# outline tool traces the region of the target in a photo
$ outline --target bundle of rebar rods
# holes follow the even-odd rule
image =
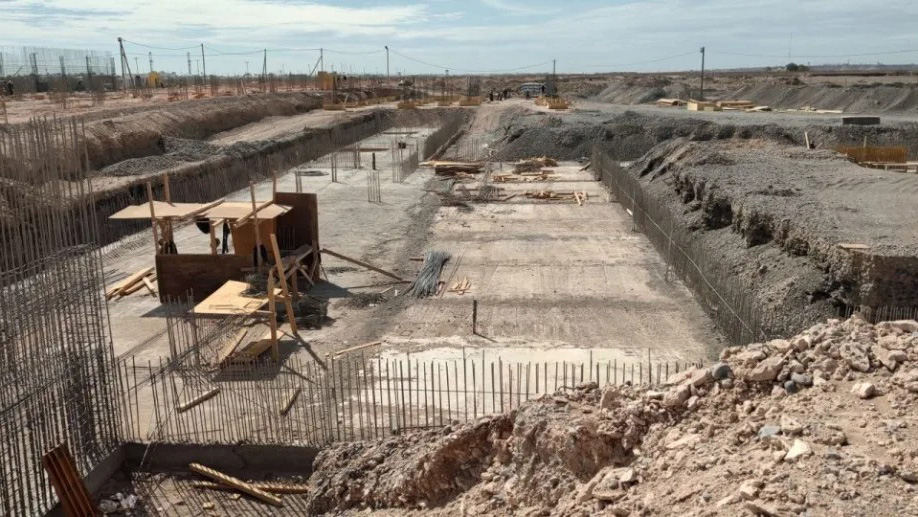
[[[439,285],[439,280],[444,264],[452,257],[448,252],[431,250],[426,252],[423,264],[416,279],[406,291],[417,298],[422,298],[437,294]]]

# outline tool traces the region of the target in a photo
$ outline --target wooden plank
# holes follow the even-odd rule
[[[155,286],[154,286],[149,278],[145,276],[145,277],[141,278],[144,285],[148,290],[152,296],[156,296],[157,292]]]
[[[250,287],[249,283],[233,280],[229,280],[213,293],[194,307],[193,312],[199,314],[233,315],[242,314],[253,314],[270,302],[267,296],[254,297],[242,294]]]
[[[273,273],[269,273],[268,279],[269,301],[269,310],[270,314],[269,318],[270,336],[272,347],[272,357],[275,361],[279,359],[277,327],[276,296],[275,281]]]
[[[221,391],[219,387],[216,387],[190,400],[176,406],[176,411],[180,413],[184,412],[218,395]]]
[[[275,494],[301,494],[309,492],[309,484],[288,484],[273,482],[249,482],[250,486]],[[203,489],[227,491],[231,491],[234,489],[216,482],[208,481],[193,481],[191,487],[198,489]]]
[[[405,282],[406,280],[394,274],[367,263],[360,261],[325,248],[320,251],[326,253],[346,261],[348,261],[379,273],[399,281]]]
[[[153,267],[147,267],[132,274],[114,285],[106,291],[106,297],[111,298],[117,295],[127,289],[133,286],[142,279],[153,272],[155,268]]]
[[[277,274],[279,278],[283,295],[286,298],[284,302],[288,318],[288,322],[291,328],[292,333],[298,334],[295,317],[286,278],[284,274],[283,263],[276,237],[276,234],[272,233],[269,238],[275,262]]]
[[[247,334],[247,328],[242,328],[226,343],[218,355],[217,362],[218,365],[222,365],[230,359],[230,358],[235,352],[239,345]]]
[[[152,187],[152,183],[148,181],[146,184],[148,197],[150,214],[151,220],[154,244],[154,250],[157,255],[159,251],[159,240],[156,219],[153,194]]]
[[[359,345],[342,350],[333,353],[332,356],[336,358],[338,357],[352,352],[361,350],[382,344],[382,341],[373,341],[363,344]]]
[[[72,457],[65,443],[52,449],[41,457],[42,465],[48,474],[60,502],[65,516],[84,517],[93,516],[97,514],[96,510],[93,506],[91,497],[85,484],[77,471]]]
[[[291,394],[283,405],[280,410],[280,414],[283,416],[287,415],[301,393],[303,387],[297,387]]]
[[[218,471],[197,463],[191,463],[188,468],[194,472],[209,478],[224,485],[244,493],[275,506],[282,507],[283,503],[280,498],[239,479],[222,473]]]

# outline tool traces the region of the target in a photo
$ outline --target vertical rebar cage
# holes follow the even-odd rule
[[[83,476],[120,444],[120,407],[116,404],[113,354],[97,236],[82,125],[74,120],[38,119],[0,131],[0,437],[0,515],[39,515],[51,508],[57,499],[41,465],[41,455],[64,442],[69,446],[78,469]]]

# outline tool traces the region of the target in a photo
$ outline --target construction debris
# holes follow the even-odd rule
[[[501,183],[537,182],[553,181],[557,179],[558,175],[551,174],[546,171],[531,173],[507,174],[492,174],[491,178],[494,182]]]
[[[543,156],[541,157],[537,157],[521,160],[514,164],[513,172],[517,174],[527,172],[541,171],[544,167],[556,167],[558,164],[556,160],[549,157]]]
[[[463,173],[468,174],[476,174],[481,172],[484,166],[483,164],[474,162],[435,161],[420,162],[421,166],[433,167],[434,171],[437,176],[452,176]]]
[[[471,284],[467,276],[463,280],[455,282],[448,291],[456,293],[460,295],[464,295],[467,291],[471,289]]]
[[[558,192],[554,192],[550,190],[545,189],[538,191],[528,191],[523,194],[526,198],[549,201],[574,201],[578,203],[578,205],[582,205],[584,201],[588,199],[589,195],[584,191]]]

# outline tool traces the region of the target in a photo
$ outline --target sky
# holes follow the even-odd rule
[[[705,46],[707,69],[784,65],[790,61],[801,63],[870,63],[901,64],[918,62],[917,2],[913,0],[585,0],[434,0],[426,2],[392,0],[339,2],[328,0],[79,0],[0,0],[0,46],[35,46],[100,50],[118,54],[117,38],[122,36],[131,66],[147,73],[152,52],[154,69],[187,73],[189,51],[194,74],[201,66],[201,43],[208,74],[261,73],[266,48],[268,72],[310,72],[318,62],[320,48],[325,48],[324,69],[356,73],[386,74],[386,45],[389,49],[390,74],[443,74],[447,68],[454,74],[518,72],[549,73],[555,59],[558,73],[637,72],[697,70],[700,66],[700,47]]]

